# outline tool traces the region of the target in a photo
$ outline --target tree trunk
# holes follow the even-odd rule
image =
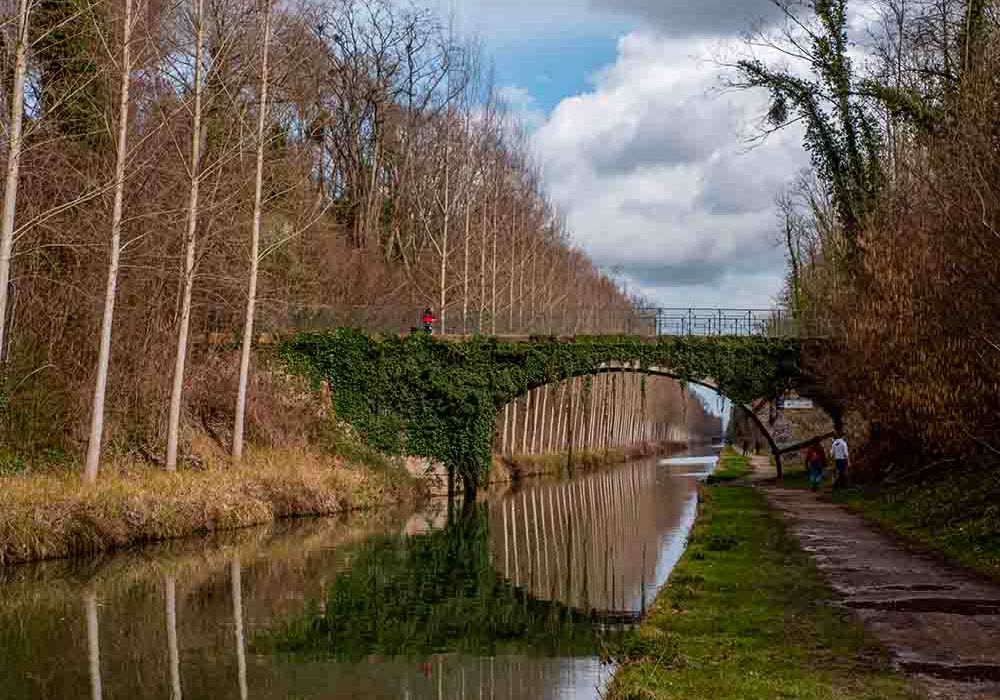
[[[251,348],[253,341],[259,257],[259,246],[262,211],[262,184],[264,161],[264,139],[267,117],[268,79],[270,35],[270,5],[267,1],[264,8],[261,70],[258,90],[260,97],[257,131],[255,182],[253,219],[251,231],[250,267],[247,302],[241,346],[241,355],[239,381],[234,423],[232,453],[233,460],[238,462],[242,459],[244,446],[245,417]]]
[[[180,422],[193,289],[195,278],[197,232],[199,197],[201,149],[201,127],[203,72],[204,0],[195,0],[197,17],[194,77],[194,99],[191,144],[191,178],[188,208],[183,296],[177,340],[173,381],[169,412],[166,466],[167,471],[176,471]]]
[[[531,439],[531,454],[537,454],[539,421],[540,409],[538,390],[536,390],[534,400],[534,412]]]
[[[84,480],[91,484],[96,482],[99,468],[103,435],[106,390],[111,351],[112,331],[119,269],[125,176],[125,166],[127,158],[130,78],[132,65],[131,44],[133,0],[124,0],[119,107],[117,131],[117,146],[111,230],[110,253],[104,304],[97,369]]]
[[[468,335],[469,289],[470,291],[469,279],[470,247],[471,215],[471,186],[470,193],[466,193],[464,244],[463,298],[463,308],[462,312],[463,320],[462,324],[463,336]]]
[[[523,426],[521,437],[521,455],[527,454],[528,441],[528,429],[530,424],[531,412],[531,393],[529,392],[525,398],[525,408]]]
[[[494,198],[492,228],[492,287],[491,292],[492,296],[491,303],[491,334],[496,337],[497,331],[497,275],[498,271],[497,258],[497,241],[498,237],[497,222],[497,213],[499,194],[499,180],[498,182]]]
[[[22,143],[22,128],[23,120],[30,10],[30,0],[19,0],[17,30],[9,128],[8,151],[2,218],[0,222],[0,364],[4,363],[6,356],[7,328],[6,323],[12,252],[13,248]]]
[[[444,213],[442,243],[440,248],[439,303],[440,332],[442,336],[446,334],[447,270],[448,247],[449,243],[450,209],[450,127],[446,132],[445,154]]]
[[[508,452],[508,427],[510,408],[509,402],[504,408],[503,417],[503,425],[501,447],[501,455],[506,457]]]

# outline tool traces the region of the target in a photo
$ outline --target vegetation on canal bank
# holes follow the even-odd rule
[[[708,483],[712,484],[730,482],[745,478],[752,472],[752,468],[749,457],[740,454],[731,446],[727,446],[721,454],[716,468],[708,478]]]
[[[617,648],[614,654],[622,664],[612,684],[610,697],[619,700],[669,699],[673,700],[762,698],[900,700],[919,697],[890,668],[887,657],[867,638],[862,628],[827,602],[832,595],[809,558],[768,507],[764,495],[751,487],[722,486],[704,488],[700,517],[692,533],[689,548],[660,595],[646,622]]]
[[[0,490],[4,495],[0,511],[0,565],[21,562],[90,554],[139,544],[263,524],[285,517],[326,515],[381,506],[417,498],[421,487],[401,466],[355,446],[353,459],[307,449],[270,449],[253,451],[241,468],[212,463],[197,471],[185,470],[171,474],[155,468],[126,463],[108,467],[96,485],[84,486],[77,471],[0,477]]]

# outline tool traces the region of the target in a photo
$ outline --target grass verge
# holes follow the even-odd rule
[[[380,469],[355,465],[340,458],[300,449],[268,450],[253,452],[242,467],[212,466],[202,471],[182,471],[172,474],[148,466],[122,465],[105,468],[95,486],[84,486],[77,472],[68,472],[0,477],[0,564],[91,554],[137,544],[268,523],[283,517],[325,515],[380,506],[415,498],[419,487],[401,468],[387,463]]]
[[[748,456],[741,455],[732,446],[727,446],[721,454],[716,468],[708,479],[708,484],[714,484],[730,482],[742,479],[751,474],[753,470]]]
[[[886,657],[847,614],[827,603],[833,595],[820,578],[809,557],[787,533],[781,520],[768,508],[764,495],[754,489],[729,485],[704,488],[700,515],[685,555],[661,593],[647,621],[612,654],[621,663],[609,695],[613,700],[721,700],[786,698],[800,700],[901,700],[919,697],[890,668]]]

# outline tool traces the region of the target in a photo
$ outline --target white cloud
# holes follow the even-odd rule
[[[570,229],[578,243],[602,266],[621,266],[624,275],[660,303],[679,305],[760,306],[769,305],[779,290],[783,275],[783,254],[775,245],[774,195],[808,160],[801,147],[801,133],[791,128],[750,150],[745,139],[764,110],[765,95],[746,93],[720,93],[718,72],[714,64],[698,59],[713,52],[713,40],[670,38],[659,32],[639,30],[619,40],[617,61],[597,76],[593,91],[563,100],[535,133],[534,141],[552,197],[567,212]]]
[[[497,89],[497,96],[510,110],[515,117],[517,122],[521,125],[530,133],[536,130],[546,122],[547,116],[545,112],[538,104],[534,96],[525,88],[518,86],[504,86]]]

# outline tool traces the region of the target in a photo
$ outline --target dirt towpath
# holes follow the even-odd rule
[[[853,611],[865,626],[888,648],[898,666],[915,677],[918,685],[933,700],[1000,700],[1000,586],[911,549],[869,525],[864,519],[837,505],[822,501],[809,491],[780,488],[758,480],[773,506],[784,516],[805,550],[812,554],[820,570],[837,593],[840,603]],[[765,476],[766,464],[761,464],[760,478]]]

